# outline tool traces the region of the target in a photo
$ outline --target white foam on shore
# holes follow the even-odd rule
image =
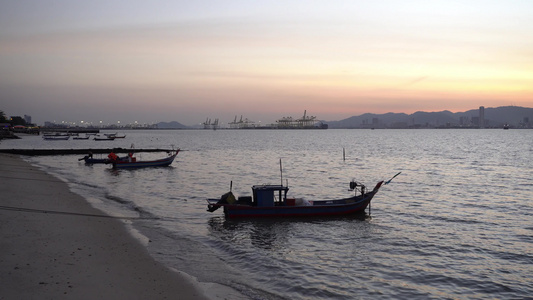
[[[129,220],[124,220],[124,223],[127,229],[131,236],[140,242],[144,247],[148,247],[150,240],[147,236],[143,235],[140,231],[134,228],[132,222]]]

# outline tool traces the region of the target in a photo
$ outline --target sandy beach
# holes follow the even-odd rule
[[[0,154],[0,229],[2,236],[0,243],[0,299],[211,299],[215,298],[222,299],[228,296],[211,294],[195,280],[187,275],[167,268],[150,257],[143,245],[129,234],[122,221],[109,217],[93,207],[82,197],[70,191],[67,184],[29,164],[16,155]]]

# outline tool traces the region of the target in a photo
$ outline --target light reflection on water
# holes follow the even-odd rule
[[[37,157],[29,159],[70,182],[75,192],[100,200],[99,207],[114,214],[133,213],[155,218],[136,222],[136,226],[152,240],[148,248],[154,256],[168,265],[187,272],[203,281],[212,281],[232,285],[256,299],[422,298],[523,298],[533,294],[533,231],[532,176],[533,132],[528,130],[340,130],[302,131],[184,131],[127,131],[127,138],[110,147],[169,148],[172,143],[183,150],[169,168],[112,171],[104,165],[85,166],[73,156]],[[279,161],[280,157],[291,189],[289,195],[311,199],[344,197],[348,195],[348,184],[351,179],[361,181],[371,188],[378,181],[402,172],[391,184],[383,187],[373,200],[371,217],[324,219],[227,221],[220,210],[212,214],[205,211],[205,198],[219,196],[228,190],[232,180],[234,194],[251,195],[251,185],[280,182]],[[10,147],[17,142],[1,143],[2,148],[29,148],[50,147],[50,142],[29,138],[18,141],[18,147]],[[54,147],[87,147],[87,141],[54,141]],[[149,159],[165,154],[143,153],[141,159]],[[103,147],[93,141],[90,147]],[[347,157],[343,161],[343,147]]]

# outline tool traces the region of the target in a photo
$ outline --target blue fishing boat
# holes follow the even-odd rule
[[[334,216],[349,215],[363,213],[369,205],[371,201],[382,185],[383,181],[378,182],[372,191],[368,192],[365,191],[365,186],[352,180],[350,187],[355,191],[355,195],[347,198],[332,200],[315,200],[311,201],[287,197],[288,187],[281,185],[254,185],[252,188],[252,196],[242,197],[236,198],[231,191],[225,194],[219,199],[207,199],[209,212],[213,212],[223,206],[224,213],[227,218],[271,217],[297,217],[320,216]]]
[[[247,196],[235,198],[232,192],[232,182],[230,185],[230,191],[218,199],[207,199],[208,204],[207,211],[213,212],[222,207],[227,218],[271,217],[298,217],[321,216],[338,216],[359,214],[364,212],[382,185],[390,183],[400,172],[387,181],[379,181],[371,191],[367,191],[365,185],[353,180],[350,183],[350,190],[354,192],[353,196],[341,199],[327,200],[309,200],[293,198],[288,198],[287,194],[289,187],[283,184],[282,168],[280,159],[281,185],[256,185],[252,186],[252,196]]]

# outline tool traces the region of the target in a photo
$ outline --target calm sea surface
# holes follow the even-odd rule
[[[158,131],[125,131],[127,138],[107,143],[89,140],[43,141],[41,137],[25,137],[21,140],[3,140],[0,148],[109,148],[113,147],[160,148],[180,147],[182,151],[170,167],[113,171],[106,165],[85,166],[76,156],[29,157],[29,161],[68,182],[73,190],[89,199],[95,206],[115,216],[138,216],[145,219],[132,221],[131,225],[151,240],[147,247],[154,257],[169,266],[184,271],[204,282],[215,282],[233,287],[253,299],[479,299],[523,299],[533,296],[533,130],[237,130],[162,130]],[[349,180],[356,179],[371,188],[380,180],[386,180],[401,171],[401,175],[382,188],[372,201],[371,215],[364,218],[308,219],[292,220],[225,220],[222,211],[206,212],[206,198],[217,198],[229,190],[231,180],[235,195],[250,195],[253,184],[280,184],[279,161],[283,161],[283,175],[290,187],[289,196],[312,199],[330,199],[348,196]],[[165,153],[137,153],[138,160],[161,157]]]

